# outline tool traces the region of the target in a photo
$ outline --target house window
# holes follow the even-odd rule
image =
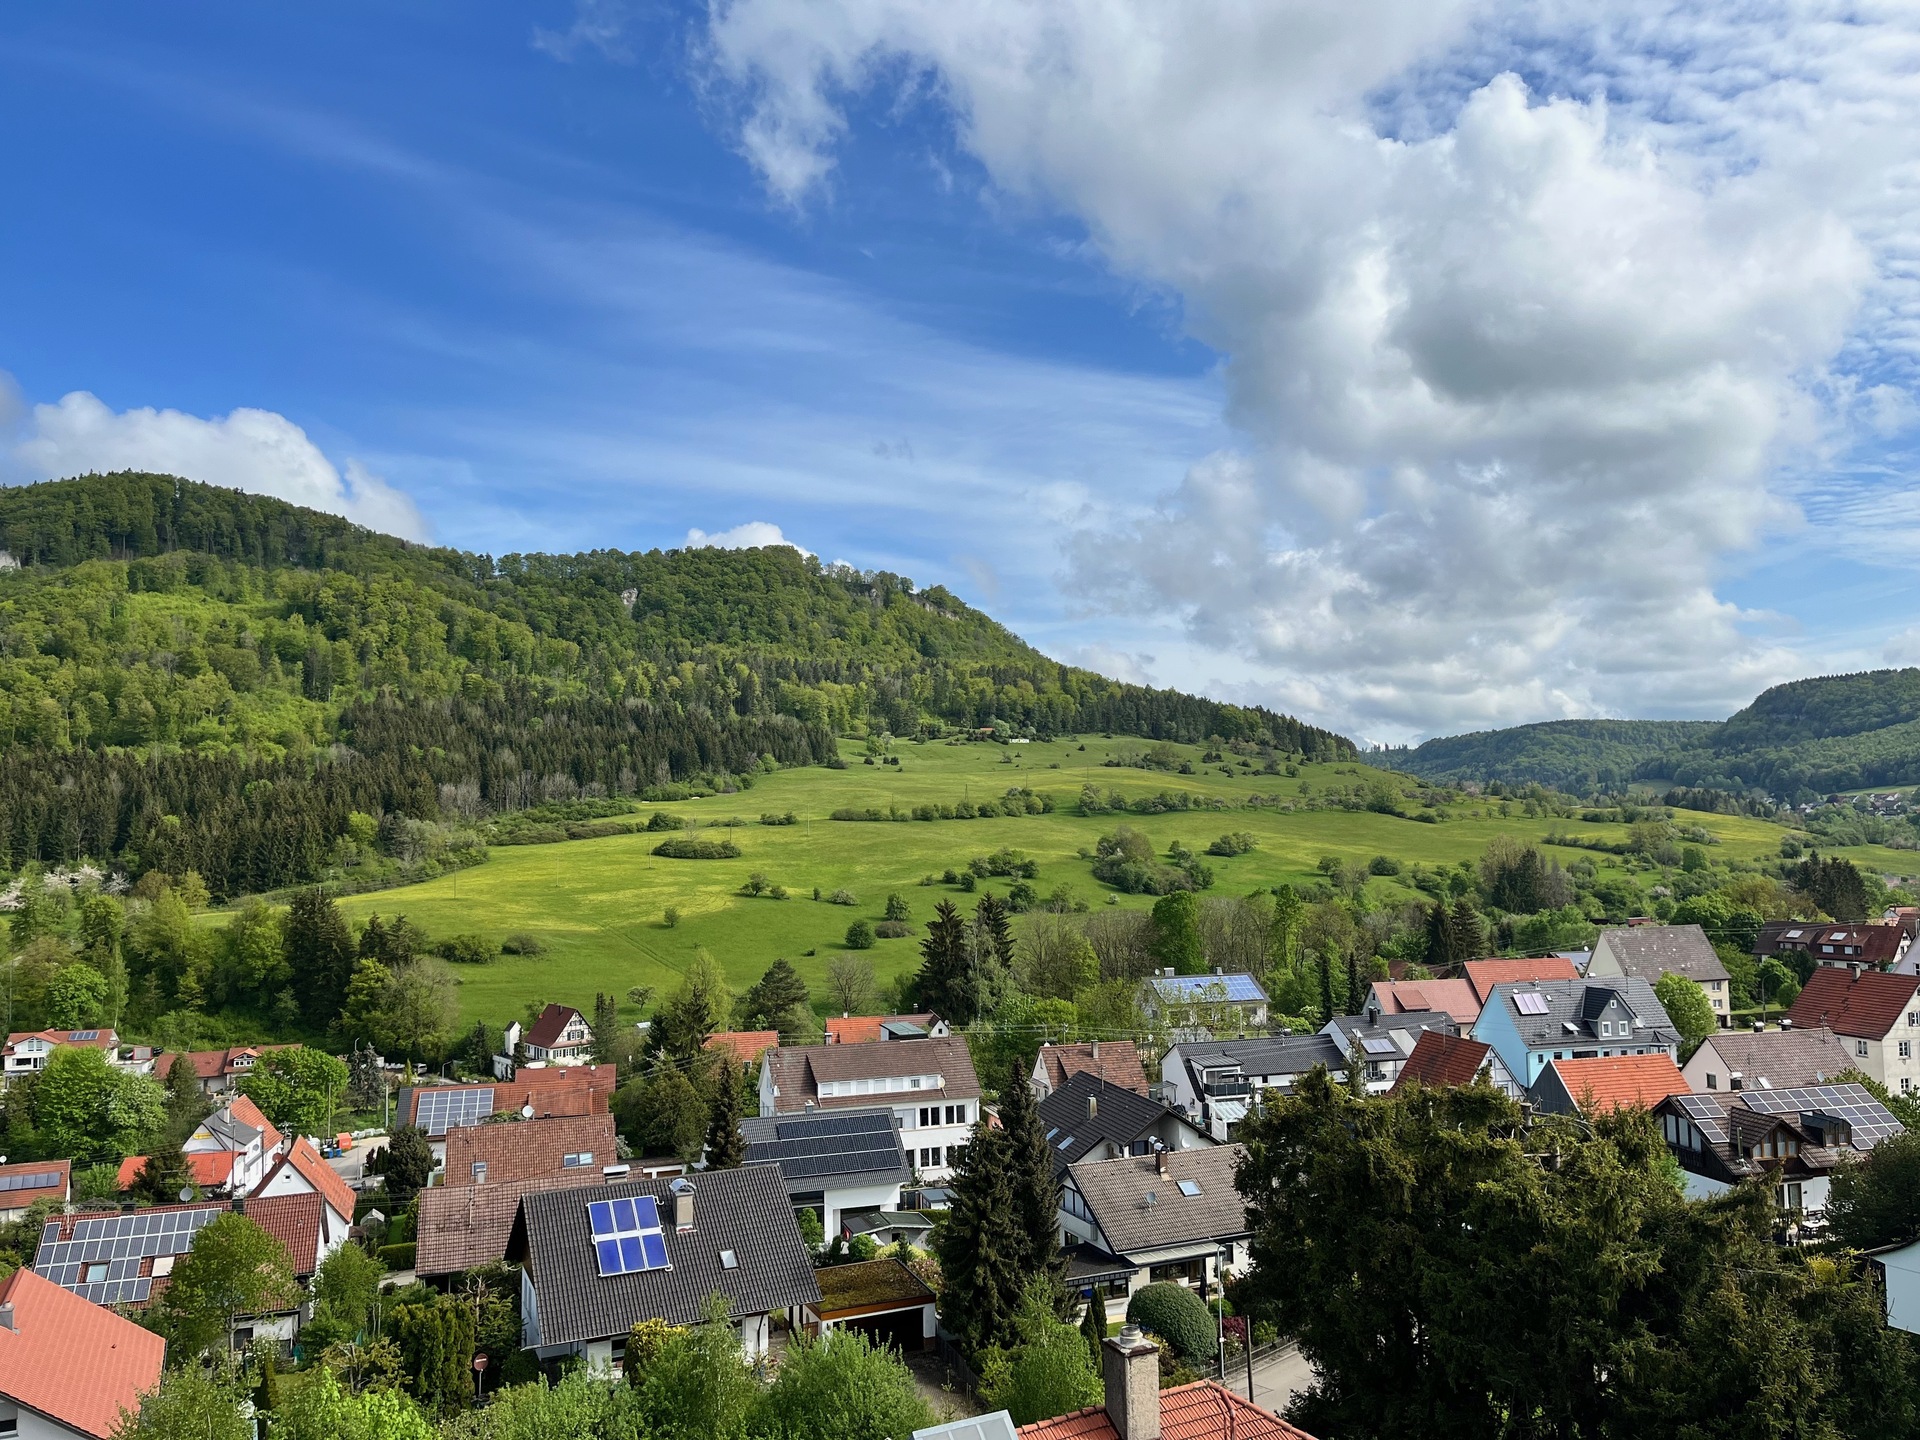
[[[1868,1057],[1869,1051],[1868,1042],[1864,1040],[1858,1040],[1856,1043],[1856,1056],[1863,1058]]]
[[[1900,1083],[1900,1089],[1903,1094],[1910,1093],[1912,1085],[1911,1077],[1902,1077]]]
[[[940,1106],[930,1106],[919,1108],[919,1126],[925,1128],[940,1125]]]
[[[1898,1052],[1901,1059],[1910,1059],[1912,1055],[1912,1042],[1904,1040],[1898,1043]]]
[[[594,1159],[594,1152],[580,1152],[563,1155],[563,1168],[579,1168],[593,1165]]]
[[[0,1436],[13,1436],[18,1434],[18,1420],[17,1412],[0,1417]]]
[[[109,1263],[104,1261],[87,1263],[83,1268],[81,1278],[83,1283],[98,1283],[107,1281],[109,1270]]]
[[[945,1106],[946,1124],[965,1124],[967,1117],[966,1105],[962,1104]]]
[[[938,1146],[924,1148],[920,1149],[920,1164],[922,1168],[931,1168],[940,1167],[943,1163],[943,1148]]]
[[[1910,1028],[1920,1027],[1920,1011],[1910,1011],[1907,1015],[1907,1023]]]
[[[1717,1075],[1711,1071],[1706,1074],[1706,1086],[1707,1090],[1712,1091],[1717,1089]]]

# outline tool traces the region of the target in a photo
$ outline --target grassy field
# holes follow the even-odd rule
[[[1471,800],[1449,807],[1442,825],[1347,809],[1191,811],[1150,816],[1076,813],[1083,783],[1136,796],[1171,790],[1242,800],[1256,794],[1295,802],[1367,785],[1381,773],[1361,765],[1305,766],[1295,778],[1204,766],[1204,774],[1184,775],[1103,765],[1110,753],[1141,750],[1140,742],[1092,740],[1016,746],[932,743],[897,746],[901,766],[866,766],[850,743],[848,769],[806,768],[766,776],[749,792],[656,806],[704,826],[737,818],[738,860],[674,860],[651,855],[660,834],[637,834],[543,845],[495,847],[486,865],[424,884],[352,897],[340,905],[351,918],[404,913],[435,935],[532,933],[548,947],[538,958],[505,956],[486,967],[458,967],[464,1016],[502,1023],[535,999],[589,1007],[597,990],[621,996],[634,984],[668,990],[701,947],[713,955],[739,989],[751,983],[776,956],[786,956],[816,990],[853,919],[880,920],[889,892],[902,894],[920,923],[941,897],[972,904],[952,886],[920,882],[1006,845],[1036,859],[1042,896],[1063,883],[1093,906],[1110,902],[1078,851],[1123,822],[1143,830],[1162,853],[1176,839],[1197,851],[1228,830],[1253,834],[1259,848],[1242,857],[1207,857],[1216,874],[1213,895],[1243,894],[1283,882],[1310,883],[1323,855],[1363,864],[1377,854],[1435,866],[1473,860],[1496,834],[1538,841],[1555,828],[1608,840],[1625,838],[1625,827],[1525,817],[1518,807]],[[879,823],[828,820],[837,807],[897,807],[996,797],[1015,785],[1053,796],[1055,813],[1014,818]],[[1686,814],[1720,839],[1714,856],[1750,860],[1777,853],[1779,828],[1746,818]],[[916,941],[881,940],[867,955],[882,982],[918,963]],[[1917,867],[1913,853],[1861,847],[1845,853],[1878,872],[1905,875]],[[789,899],[746,898],[739,887],[755,871],[788,889]],[[1370,890],[1380,899],[1417,894],[1396,880],[1375,879]],[[858,898],[853,908],[811,899],[816,888],[824,896],[844,887]],[[793,826],[761,826],[762,812],[796,815]],[[1152,897],[1122,895],[1112,903],[1146,909]],[[669,905],[681,915],[673,929],[662,922]],[[1564,864],[1589,852],[1557,850]],[[982,883],[1003,895],[1007,881]]]

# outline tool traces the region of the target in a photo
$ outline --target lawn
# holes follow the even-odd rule
[[[701,947],[714,956],[737,987],[745,988],[778,956],[788,957],[819,996],[826,968],[854,919],[880,920],[889,892],[902,894],[920,923],[942,897],[970,906],[975,898],[923,879],[1006,845],[1035,858],[1041,895],[1064,883],[1091,905],[1151,906],[1150,896],[1110,896],[1078,853],[1120,823],[1138,827],[1163,851],[1176,839],[1197,851],[1228,830],[1251,833],[1258,847],[1244,857],[1208,857],[1216,877],[1212,894],[1236,895],[1286,882],[1310,883],[1322,855],[1362,864],[1378,854],[1434,866],[1472,860],[1496,834],[1538,841],[1555,828],[1604,839],[1624,839],[1625,827],[1525,817],[1516,806],[1472,799],[1449,807],[1442,825],[1338,807],[1286,813],[1263,809],[1082,816],[1076,810],[1083,782],[1140,796],[1170,790],[1240,799],[1256,794],[1296,801],[1366,785],[1381,773],[1360,765],[1306,766],[1294,777],[1243,771],[1184,775],[1102,765],[1109,754],[1143,749],[1139,742],[1094,740],[1013,746],[935,743],[896,745],[901,766],[866,766],[856,745],[845,746],[848,769],[806,768],[766,776],[748,792],[655,806],[705,826],[737,819],[738,860],[675,860],[652,855],[659,834],[634,834],[545,845],[496,847],[485,865],[428,883],[351,897],[340,906],[352,919],[404,913],[431,933],[534,934],[547,948],[537,957],[504,956],[488,966],[458,968],[464,1017],[500,1023],[520,1015],[529,1001],[558,1001],[588,1009],[597,990],[623,997],[636,984],[667,991]],[[850,823],[825,818],[837,807],[897,807],[997,797],[1017,785],[1053,796],[1053,814],[973,820]],[[1714,855],[1753,860],[1777,852],[1779,828],[1746,818],[1684,814],[1719,837]],[[881,940],[867,955],[882,982],[918,963],[914,939]],[[1913,855],[1863,846],[1847,853],[1879,871],[1906,873]],[[786,888],[791,899],[747,898],[739,888],[753,871]],[[1381,899],[1417,894],[1395,880],[1376,879],[1371,889]],[[852,908],[812,898],[816,888],[823,897],[844,888],[858,899]],[[760,815],[792,811],[792,826],[761,826]],[[676,927],[662,921],[667,906],[680,912]],[[1588,853],[1561,849],[1563,864]],[[1199,767],[1199,749],[1181,750]]]

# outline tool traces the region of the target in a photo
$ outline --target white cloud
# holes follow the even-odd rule
[[[90,393],[76,390],[54,404],[35,404],[23,419],[8,468],[31,480],[128,469],[175,475],[209,484],[274,496],[293,503],[337,514],[377,530],[415,540],[427,539],[427,525],[410,498],[354,460],[346,460],[344,475],[297,424],[274,412],[244,407],[213,419],[148,407],[116,412]]]
[[[572,23],[565,29],[557,31],[535,26],[531,42],[534,48],[561,62],[571,62],[587,49],[598,51],[605,59],[619,63],[631,62],[633,55],[627,32],[629,19],[628,8],[621,0],[575,0]]]
[[[1907,415],[1897,378],[1852,392],[1863,355],[1905,359],[1920,310],[1908,288],[1911,185],[1920,151],[1912,12],[1787,3],[1724,14],[1622,0],[1601,12],[1545,0],[1526,6],[1331,0],[1275,6],[1166,6],[1151,0],[941,3],[937,0],[724,0],[713,11],[709,59],[740,102],[738,141],[780,201],[801,206],[829,179],[851,96],[883,86],[936,97],[964,148],[1003,190],[1075,215],[1114,270],[1179,297],[1191,332],[1223,354],[1232,447],[1195,460],[1181,485],[1155,505],[1081,530],[1069,550],[1071,592],[1146,613],[1176,613],[1197,642],[1247,658],[1277,691],[1315,696],[1319,716],[1371,733],[1425,732],[1579,713],[1724,713],[1804,662],[1715,592],[1727,560],[1798,517],[1783,476]],[[1534,94],[1508,70],[1520,64],[1553,87]]]
[[[797,549],[804,555],[813,554],[786,537],[779,526],[766,521],[748,521],[721,532],[711,533],[695,528],[688,531],[685,543],[688,548],[708,548],[741,549],[782,546]]]

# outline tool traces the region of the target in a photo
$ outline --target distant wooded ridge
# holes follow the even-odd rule
[[[1725,721],[1562,720],[1434,739],[1415,747],[1370,751],[1367,758],[1432,780],[1537,783],[1578,794],[1652,783],[1765,794],[1800,804],[1834,792],[1920,783],[1920,669],[1904,668],[1804,679],[1775,686]]]

